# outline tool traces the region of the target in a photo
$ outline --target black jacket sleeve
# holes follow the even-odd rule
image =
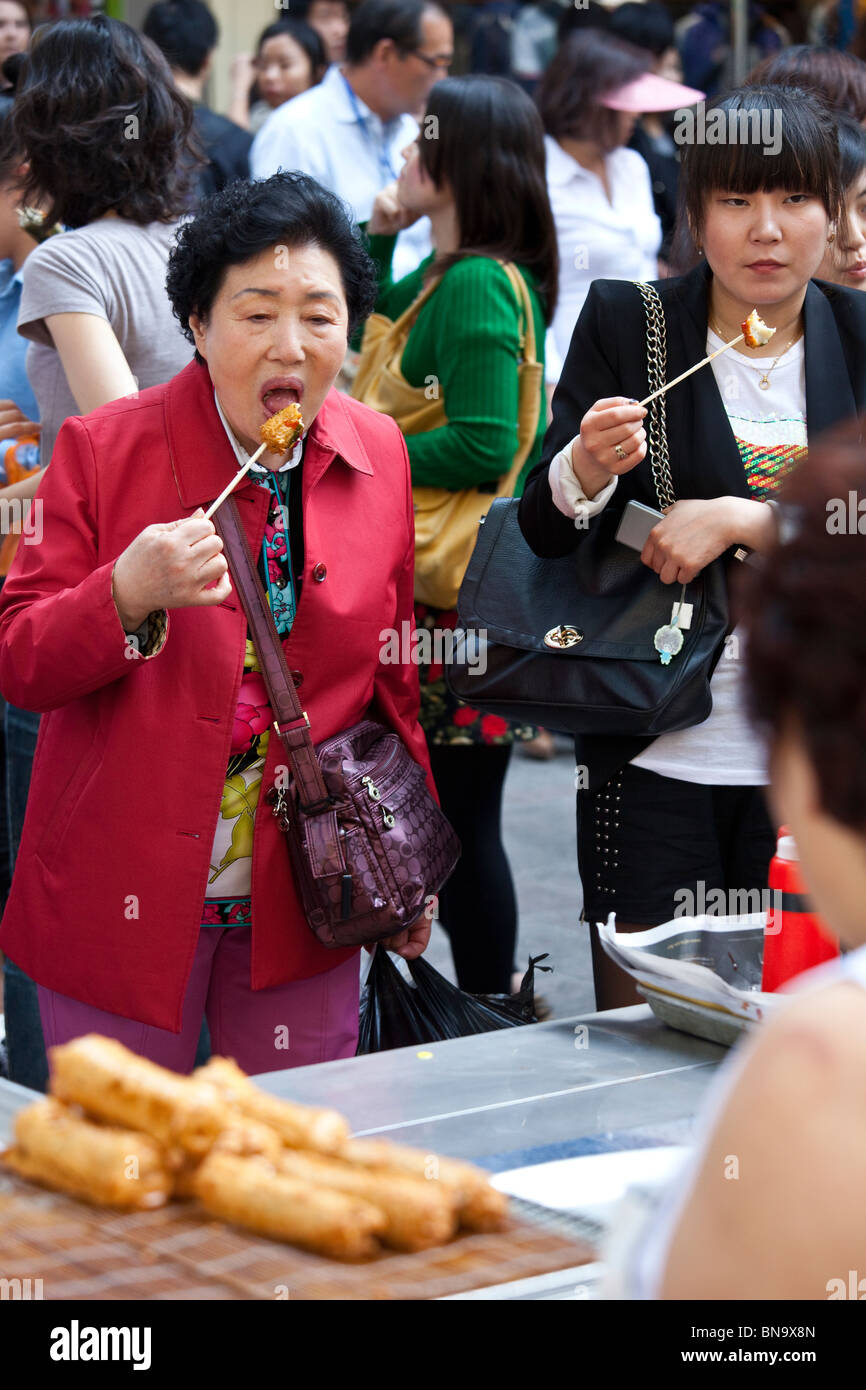
[[[536,555],[551,559],[571,553],[593,529],[593,520],[581,531],[554,504],[548,478],[550,460],[579,434],[582,418],[595,401],[612,396],[632,396],[619,361],[618,343],[625,324],[631,324],[645,336],[642,302],[636,288],[628,282],[597,280],[592,285],[577,322],[552,405],[553,418],[544,439],[541,461],[527,477],[518,515],[521,532]]]

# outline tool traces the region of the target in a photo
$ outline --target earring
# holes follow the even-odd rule
[[[831,244],[835,241],[836,237],[835,230],[829,233],[827,239],[827,243]]]

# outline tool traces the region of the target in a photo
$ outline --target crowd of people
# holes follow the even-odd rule
[[[866,488],[858,426],[866,398],[866,61],[836,47],[794,42],[785,17],[754,7],[750,76],[732,89],[722,5],[704,4],[678,25],[662,4],[478,6],[468,47],[471,70],[456,76],[453,14],[436,0],[308,0],[264,28],[253,53],[234,57],[226,112],[206,104],[220,30],[204,0],[156,0],[139,30],[103,15],[36,26],[24,0],[0,0],[0,460],[5,537],[0,555],[0,655],[5,775],[0,850],[7,1070],[11,1079],[44,1090],[49,1046],[95,1030],[182,1072],[214,1050],[256,1073],[354,1055],[358,1035],[359,948],[326,949],[310,930],[276,817],[262,813],[282,757],[265,679],[217,529],[205,512],[240,467],[251,469],[234,493],[278,637],[316,744],[373,715],[400,735],[461,842],[461,858],[435,904],[464,991],[515,992],[518,902],[501,831],[503,793],[514,745],[542,746],[546,731],[458,699],[438,658],[382,660],[383,632],[454,632],[466,552],[455,562],[430,518],[507,495],[538,564],[574,555],[583,574],[603,574],[617,525],[632,502],[662,510],[639,555],[676,599],[711,568],[728,618],[708,670],[710,712],[661,733],[576,736],[578,864],[599,1010],[637,1002],[633,981],[607,957],[592,926],[614,912],[619,933],[670,921],[678,889],[764,890],[781,821],[795,834],[812,892],[847,952],[725,1072],[691,1176],[644,1231],[630,1275],[632,1293],[730,1292],[745,1263],[763,1279],[761,1173],[802,1213],[782,1294],[803,1295],[795,1252],[811,1241],[843,1265],[853,1234],[840,1215],[814,1229],[796,1155],[815,1098],[851,1148],[863,1124],[850,1085],[866,1043],[862,917],[866,591],[859,535],[829,536],[827,500]],[[649,394],[648,312],[664,327],[667,380],[730,343],[754,307],[775,333],[765,344],[730,348],[675,389],[661,418],[638,402]],[[681,140],[679,118],[707,100],[730,130],[776,131],[775,139]],[[305,432],[287,452],[250,464],[265,419],[298,404]],[[426,950],[432,926],[429,913],[382,944],[409,959]],[[756,1154],[755,1177],[725,1190],[718,1153]],[[835,1156],[818,1144],[822,1190],[847,1190]],[[797,1046],[806,1060],[780,1094],[774,1078]]]

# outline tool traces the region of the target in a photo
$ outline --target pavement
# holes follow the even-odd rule
[[[549,761],[536,761],[522,755],[518,747],[514,750],[506,779],[503,810],[504,840],[514,878],[519,910],[517,965],[524,969],[528,958],[548,951],[553,973],[536,975],[536,991],[544,996],[556,1017],[567,1017],[595,1010],[588,929],[579,922],[582,900],[577,864],[573,743],[556,737],[557,756]],[[449,943],[444,930],[435,922],[426,960],[450,980],[454,980]]]

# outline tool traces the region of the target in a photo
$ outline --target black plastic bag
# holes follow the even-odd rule
[[[537,1022],[534,1012],[534,971],[552,969],[539,964],[548,954],[531,957],[518,994],[476,996],[464,992],[448,981],[421,957],[407,962],[413,983],[407,982],[385,950],[378,948],[374,954],[361,1000],[358,1055],[400,1047],[423,1044]]]

